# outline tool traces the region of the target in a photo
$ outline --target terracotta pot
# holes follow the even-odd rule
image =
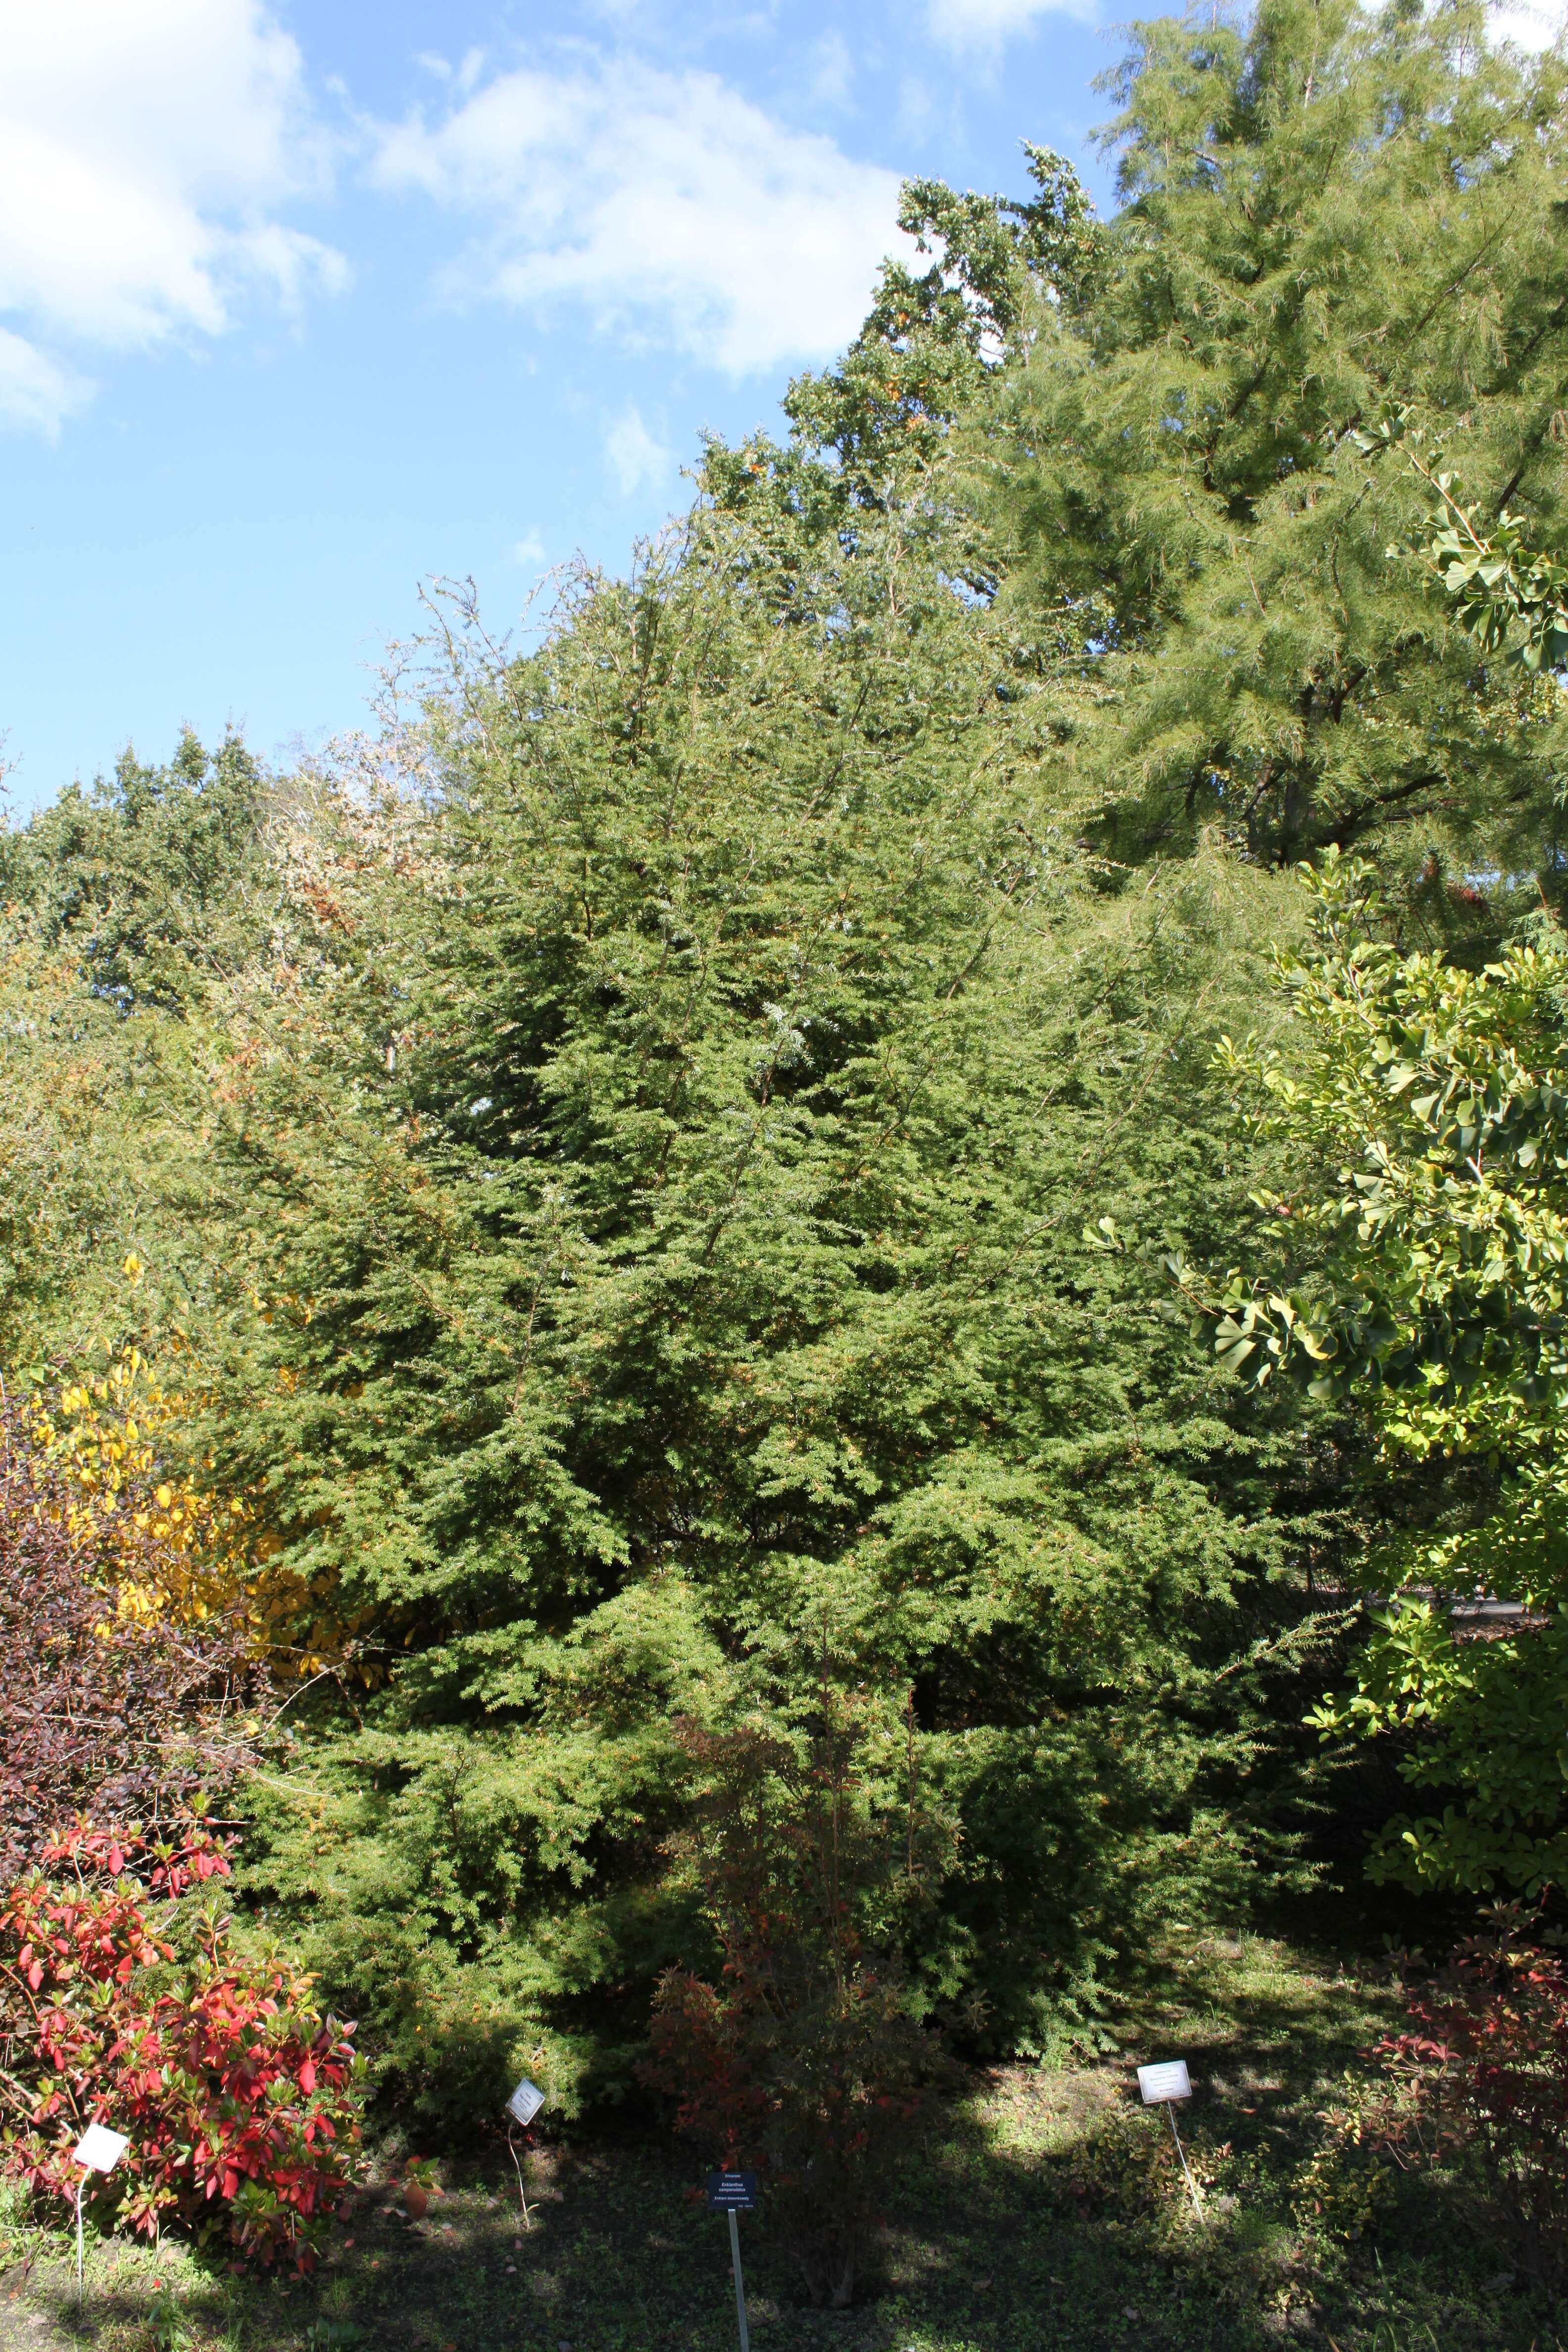
[[[424,2218],[428,2209],[429,2199],[426,2190],[416,2182],[410,2182],[405,2185],[404,2193],[405,2207],[411,2218],[416,2221]]]

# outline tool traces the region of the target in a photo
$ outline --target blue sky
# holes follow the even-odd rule
[[[108,767],[126,742],[161,760],[185,720],[214,740],[231,719],[270,760],[362,721],[383,644],[416,627],[422,578],[472,574],[492,630],[515,622],[540,572],[579,550],[612,567],[680,500],[700,428],[735,435],[773,421],[787,377],[830,356],[852,334],[893,226],[898,178],[911,172],[1021,193],[1020,137],[1067,152],[1103,200],[1107,177],[1086,136],[1106,110],[1089,85],[1118,52],[1087,0],[1063,9],[1026,0],[783,0],[729,9],[696,0],[584,0],[576,6],[446,0],[0,0],[0,466],[8,551],[0,626],[0,711],[17,813]]]

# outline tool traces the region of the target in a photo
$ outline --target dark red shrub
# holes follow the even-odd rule
[[[879,1805],[859,1766],[867,1723],[854,1705],[830,1691],[814,1732],[801,1741],[751,1727],[720,1737],[684,1726],[683,1743],[708,1782],[707,1797],[685,1851],[701,1886],[721,1957],[712,1982],[687,1969],[668,1972],[656,1995],[645,2081],[676,2101],[676,2126],[711,2165],[757,2168],[765,2178],[769,2228],[795,2259],[812,2301],[847,2305],[886,2196],[889,2174],[916,2135],[938,2046],[911,2012],[900,1969],[898,1931],[907,1906],[924,1899],[922,1867],[929,1827],[908,1805]]]
[[[47,1869],[14,1884],[0,1899],[0,2166],[40,2196],[73,2200],[80,2175],[69,2153],[89,2121],[130,2134],[130,2147],[112,2175],[91,2175],[88,2209],[99,2222],[154,2235],[172,2221],[267,2263],[283,2257],[304,2268],[349,2181],[359,2139],[359,2066],[345,2027],[313,2007],[308,1979],[279,1962],[243,1960],[231,1950],[226,1917],[195,1892],[228,1873],[225,1848],[197,1822],[163,1841],[79,1827],[44,1851]]]
[[[1475,2166],[1490,2225],[1501,2231],[1520,2271],[1556,2291],[1568,2283],[1568,1972],[1562,1955],[1528,1939],[1523,1915],[1509,1906],[1499,1912],[1489,1933],[1465,1941],[1444,1969],[1430,1974],[1408,1965],[1403,1977],[1410,2027],[1379,2043],[1376,2053],[1392,2079],[1392,2094],[1376,2127],[1378,2143],[1406,2167],[1447,2158]]]

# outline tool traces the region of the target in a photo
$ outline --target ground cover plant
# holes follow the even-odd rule
[[[1467,1939],[1441,1970],[1407,1963],[1405,1976],[1406,2024],[1380,2046],[1377,2054],[1393,2081],[1383,2120],[1373,2119],[1369,2135],[1405,2166],[1441,2164],[1455,2150],[1469,2154],[1485,2189],[1486,2210],[1521,2271],[1555,2294],[1561,2291],[1568,2257],[1568,2222],[1563,2186],[1568,2126],[1568,1983],[1561,1954],[1532,1940],[1533,1923],[1515,1906],[1500,1906],[1483,1931]]]
[[[1447,2178],[1399,2174],[1369,2215],[1358,2184],[1362,2150],[1343,2127],[1347,2072],[1369,2080],[1363,2053],[1402,2013],[1391,1985],[1358,1985],[1329,1954],[1251,1937],[1179,1953],[1164,2001],[1119,2020],[1116,2046],[1099,2060],[1062,2070],[1008,2064],[971,2074],[915,2161],[891,2179],[874,2271],[851,2311],[814,2310],[764,2211],[742,2222],[754,2340],[865,2352],[1007,2352],[1019,2344],[1167,2346],[1178,2352],[1250,2352],[1292,2341],[1370,2352],[1376,2347],[1518,2347],[1557,2340],[1552,2315]],[[145,2352],[163,2283],[194,2352],[331,2343],[506,2352],[633,2352],[649,2346],[728,2352],[736,2340],[725,2224],[700,2205],[700,2160],[643,2126],[582,2134],[548,2129],[524,2163],[532,2227],[523,2227],[515,2176],[503,2142],[440,2161],[427,2214],[411,2222],[402,2195],[409,2142],[395,2138],[375,2153],[366,2190],[318,2276],[266,2289],[195,2266],[176,2249],[99,2248],[80,2330],[61,2249],[13,2237],[0,2313],[5,2345],[89,2340],[110,2352]],[[1133,2062],[1181,2049],[1191,2057],[1196,2097],[1183,2120],[1212,2215],[1206,2234],[1192,2221],[1163,2118],[1133,2105]]]

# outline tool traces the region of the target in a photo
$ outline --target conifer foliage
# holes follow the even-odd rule
[[[1561,722],[1553,698],[1497,677],[1403,551],[1434,503],[1428,485],[1375,430],[1393,413],[1436,436],[1487,515],[1520,508],[1549,539],[1562,530],[1562,440],[1568,326],[1556,296],[1565,260],[1561,205],[1563,67],[1489,42],[1478,8],[1371,11],[1268,0],[1244,29],[1163,17],[1140,28],[1115,79],[1121,212],[1105,231],[1093,301],[1078,315],[1044,303],[1026,358],[1000,382],[987,462],[993,507],[1018,549],[1013,587],[1045,614],[1082,607],[1093,615],[1070,724],[1119,846],[1135,855],[1178,846],[1215,819],[1253,855],[1291,861],[1326,846],[1376,844],[1412,873],[1430,852],[1475,858],[1479,845],[1528,868],[1554,852]],[[1531,711],[1529,726],[1498,725],[1499,685]]]
[[[627,2086],[659,2025],[730,2039],[792,2165],[757,2019],[723,1989],[725,1953],[767,1954],[722,1905],[713,1791],[753,1769],[781,1809],[768,1866],[791,1884],[826,1719],[820,1662],[862,1730],[856,1819],[891,1822],[912,1784],[931,1834],[907,1904],[868,1862],[849,1976],[819,2001],[823,1923],[801,1910],[774,2043],[843,2029],[823,2096],[848,2111],[884,2063],[908,2090],[930,2027],[1015,2051],[1096,2032],[1118,1990],[1294,1872],[1313,1784],[1300,1720],[1332,1670],[1315,1577],[1344,1589],[1377,1521],[1432,1527],[1432,1479],[1389,1489],[1378,1424],[1341,1383],[1315,1400],[1194,1344],[1160,1260],[1216,1307],[1229,1270],[1278,1257],[1279,1205],[1323,1175],[1321,1134],[1237,1121],[1221,1036],[1288,1025],[1268,980],[1307,919],[1287,868],[1352,846],[1381,877],[1391,952],[1449,942],[1455,961],[1384,992],[1389,1030],[1493,1007],[1513,981],[1454,982],[1494,956],[1519,899],[1560,905],[1562,418],[1568,409],[1561,65],[1490,42],[1469,0],[1420,11],[1268,0],[1248,19],[1143,23],[1115,80],[1121,207],[1100,222],[1062,160],[1030,147],[1034,194],[1010,204],[912,183],[904,206],[930,267],[889,269],[852,351],[789,394],[790,442],[709,447],[696,505],[619,580],[581,570],[535,650],[515,655],[447,603],[418,709],[321,770],[268,780],[237,744],[120,775],[7,841],[0,1062],[5,1350],[35,1373],[93,1343],[181,1357],[192,1411],[159,1436],[181,1478],[232,1502],[291,1622],[267,1622],[300,1686],[288,1768],[248,1786],[242,1882],[359,2017],[384,2076],[446,2119],[483,2111],[525,2069],[567,2106]],[[130,1299],[105,1275],[132,1250],[146,1273]],[[1330,1123],[1377,1094],[1358,1068]]]
[[[254,1053],[215,1139],[247,1266],[274,1309],[231,1320],[212,1444],[226,1486],[275,1496],[284,1556],[371,1622],[383,1684],[353,1731],[325,1740],[308,1809],[272,1815],[265,1876],[414,2078],[489,2098],[505,2044],[553,2051],[563,2096],[636,2047],[654,1978],[703,1950],[686,1887],[663,1857],[692,1787],[679,1718],[717,1733],[757,1709],[787,1724],[824,1637],[900,1710],[912,1685],[920,1782],[964,1828],[908,1953],[910,2010],[967,2008],[1001,2039],[1040,2042],[1094,2000],[1102,1972],[1145,1964],[1173,1919],[1229,1902],[1267,1851],[1233,1809],[1252,1760],[1248,1675],[1212,1676],[1274,1619],[1278,1532],[1256,1517],[1268,1440],[1239,1433],[1135,1260],[1102,1244],[1097,1214],[1213,1219],[1234,1181],[1201,1122],[1147,1118],[1205,1087],[1203,998],[1225,998],[1225,939],[1251,886],[1216,872],[1104,910],[1040,793],[1035,745],[998,686],[998,651],[897,520],[867,525],[850,559],[721,514],[702,515],[626,584],[586,580],[547,649],[523,665],[468,664],[432,713],[440,793],[417,856],[381,856],[351,811],[328,897],[344,912],[331,988],[289,1012],[310,1047]],[[593,1988],[625,2004],[620,2032],[584,2031]]]

